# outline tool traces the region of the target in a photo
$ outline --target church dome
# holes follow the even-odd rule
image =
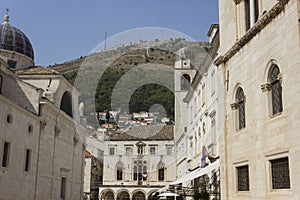
[[[34,60],[34,52],[31,44],[29,40],[25,34],[22,31],[15,27],[10,25],[9,22],[9,16],[6,14],[4,18],[4,22],[0,25],[0,50],[6,50],[20,53]]]

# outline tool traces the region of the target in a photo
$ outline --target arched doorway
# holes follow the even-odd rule
[[[114,200],[115,199],[114,196],[114,192],[110,190],[105,190],[107,191],[103,191],[101,195],[101,199],[104,200]]]
[[[145,200],[146,198],[145,199],[145,195],[142,191],[138,191],[134,193],[132,199],[133,200]]]
[[[148,193],[148,200],[159,200],[158,194],[160,194],[156,191],[158,190],[155,190]]]
[[[117,196],[117,200],[130,200],[130,196],[128,192],[126,191],[122,191],[118,193]]]

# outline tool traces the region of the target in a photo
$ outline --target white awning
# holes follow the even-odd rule
[[[163,197],[176,196],[174,197],[179,196],[178,194],[171,192],[167,192],[169,191],[163,193],[157,196],[159,197]]]
[[[171,185],[175,185],[188,181],[192,180],[201,176],[205,174],[209,173],[218,168],[219,168],[220,164],[220,160],[219,159],[214,162],[210,164],[204,168],[200,168],[187,174],[176,180],[168,184]]]
[[[170,185],[168,185],[164,186],[164,187],[159,189],[158,192],[161,193],[167,191],[169,187],[168,186]]]

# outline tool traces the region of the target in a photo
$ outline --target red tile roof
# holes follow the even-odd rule
[[[132,127],[130,129],[116,132],[111,136],[108,137],[107,140],[116,141],[126,141],[153,140],[157,140],[155,141],[162,140],[173,140],[174,136],[174,126],[172,125],[150,125],[146,126],[142,126]]]

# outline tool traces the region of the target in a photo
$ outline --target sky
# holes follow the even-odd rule
[[[9,7],[10,24],[20,29],[30,40],[34,49],[36,65],[40,65],[47,66],[72,60],[88,54],[104,40],[105,31],[107,34],[107,38],[127,32],[133,29],[141,29],[144,27],[158,27],[166,30],[170,29],[177,32],[184,34],[197,41],[208,41],[207,33],[211,24],[218,23],[218,0],[71,0],[0,0],[0,17],[5,15],[5,9]],[[138,36],[132,38],[132,42],[136,42],[141,39],[146,40],[140,32]],[[129,42],[126,39],[124,43]]]

